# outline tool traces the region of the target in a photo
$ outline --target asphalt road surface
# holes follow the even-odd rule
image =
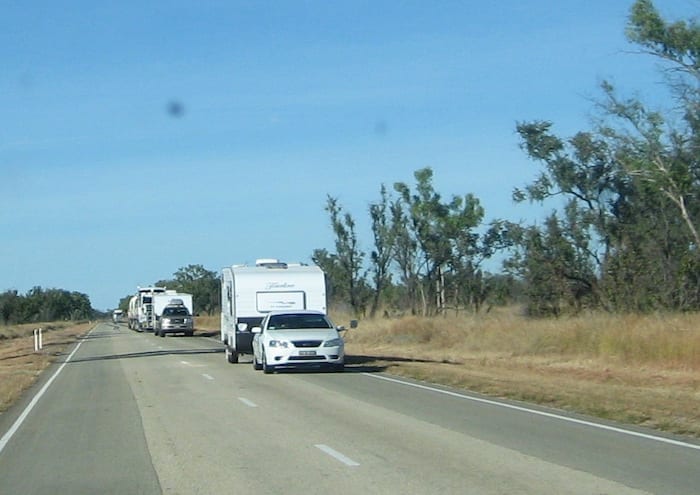
[[[228,364],[218,341],[204,337],[157,337],[102,322],[41,379],[26,397],[0,418],[0,495],[59,494],[300,494],[565,494],[616,495],[650,493],[665,494],[700,494],[700,444],[690,439],[666,436],[511,402],[500,402],[429,384],[398,380],[377,370],[353,364],[345,373],[287,372],[268,375],[255,371],[249,363]]]

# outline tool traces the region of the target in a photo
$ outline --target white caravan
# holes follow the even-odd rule
[[[153,308],[153,312],[156,320],[162,316],[163,309],[170,304],[182,304],[189,310],[190,315],[194,315],[192,294],[184,293],[179,293],[174,290],[167,290],[163,293],[153,294],[152,300]]]
[[[264,316],[271,311],[288,310],[314,310],[326,313],[326,289],[324,272],[317,266],[298,263],[284,263],[274,259],[258,259],[255,266],[245,265],[233,265],[222,270],[221,285],[221,339],[226,347],[226,356],[229,363],[237,363],[239,354],[252,354],[253,327],[259,326]]]
[[[137,294],[130,299],[128,315],[128,320],[129,328],[142,331],[147,330],[154,330],[155,326],[155,316],[153,312],[153,308],[152,299],[155,294],[161,294],[166,292],[166,287],[138,287]]]

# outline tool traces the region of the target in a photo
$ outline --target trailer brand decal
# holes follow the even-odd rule
[[[290,283],[286,282],[268,282],[265,287],[266,290],[275,289],[287,288],[291,288],[295,287],[295,284]]]

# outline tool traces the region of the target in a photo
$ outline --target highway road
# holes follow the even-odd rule
[[[442,387],[395,378],[375,370],[350,366],[345,373],[289,372],[265,375],[247,363],[227,364],[220,343],[205,337],[157,337],[102,322],[48,372],[25,399],[0,417],[0,494],[212,494],[216,493],[463,494],[700,494],[700,442],[639,429],[633,429],[518,403],[498,401]]]

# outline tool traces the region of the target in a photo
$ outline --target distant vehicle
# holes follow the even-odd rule
[[[257,370],[261,369],[268,374],[283,368],[326,368],[341,372],[344,368],[344,342],[339,332],[346,329],[342,327],[336,327],[322,311],[275,311],[266,315],[260,325],[252,328],[254,336],[252,345],[253,351],[253,367]],[[357,325],[353,320],[352,327]]]
[[[153,311],[153,298],[154,294],[159,294],[167,292],[165,287],[138,287],[135,295],[130,299],[128,313],[128,323],[130,329],[142,331],[153,331],[155,328],[155,315]]]
[[[113,311],[112,315],[112,319],[114,323],[119,323],[122,321],[123,317],[123,310],[119,309]]]
[[[280,262],[276,259],[257,259],[255,266],[243,265],[233,265],[222,270],[221,284],[221,340],[225,344],[227,362],[237,363],[240,354],[252,354],[253,333],[250,331],[252,327],[259,326],[264,316],[272,311],[301,310],[315,310],[326,314],[326,296],[325,275],[318,266]]]
[[[155,320],[155,328],[157,325],[158,321],[162,314],[165,307],[169,305],[174,305],[178,304],[183,305],[187,308],[190,314],[194,316],[193,299],[192,294],[186,293],[181,293],[174,290],[166,290],[165,292],[152,295],[152,310]]]
[[[194,324],[193,315],[191,311],[184,303],[182,299],[172,299],[171,302],[164,306],[159,316],[156,321],[156,325],[155,334],[164,337],[168,333],[181,333],[187,336],[192,336],[194,331]]]

